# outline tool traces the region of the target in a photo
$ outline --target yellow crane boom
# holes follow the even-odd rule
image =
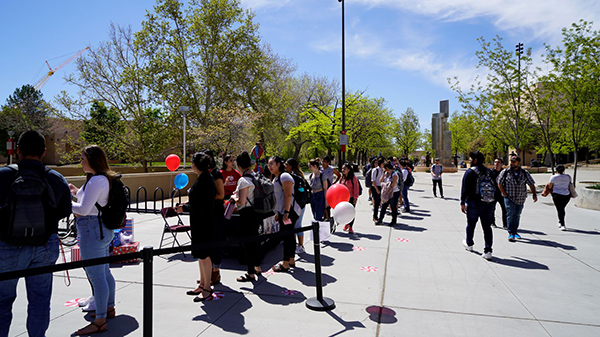
[[[66,65],[71,62],[85,52],[90,47],[86,47],[73,55],[68,59],[54,69],[49,65],[48,61],[45,61],[49,69],[49,72],[33,86],[36,90],[40,90],[54,73]]]

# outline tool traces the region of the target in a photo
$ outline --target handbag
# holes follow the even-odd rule
[[[235,203],[233,202],[228,201],[227,200],[224,214],[224,218],[228,220],[230,219],[234,211],[235,207]]]
[[[575,198],[579,196],[578,195],[575,189],[575,187],[573,183],[571,183],[573,182],[569,183],[569,189],[571,198]]]

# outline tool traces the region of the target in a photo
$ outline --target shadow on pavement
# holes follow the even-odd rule
[[[524,229],[519,229],[518,232],[521,233],[527,234],[542,235],[547,235],[547,234],[543,232],[530,230]]]
[[[117,311],[117,315],[112,319],[108,320],[109,336],[126,336],[139,329],[140,326],[138,321],[134,317],[124,314],[119,314]],[[88,312],[84,318],[90,322],[94,320]],[[70,335],[73,336],[78,336],[77,330]],[[83,328],[83,322],[82,325]]]
[[[364,330],[365,326],[359,321],[345,321],[340,317],[330,310],[331,311],[327,311],[327,314],[337,321],[339,323],[344,327],[344,329],[335,333],[330,335],[330,337],[340,335],[347,331],[350,331],[355,329],[356,328],[363,328]]]
[[[379,235],[373,234],[366,234],[355,232],[354,234],[350,234],[346,232],[337,232],[333,234],[331,234],[340,237],[345,237],[356,241],[362,239],[362,238],[377,241],[381,240],[383,238]]]
[[[310,264],[314,264],[315,262],[314,255],[306,253],[305,253],[298,255],[301,256],[295,260],[298,261],[302,261]],[[320,254],[321,258],[321,265],[324,266],[332,266],[335,259],[329,256],[324,254]],[[324,246],[327,243],[323,242]],[[354,246],[350,244],[348,244],[352,247]]]
[[[422,220],[425,218],[421,217],[408,215],[401,215],[400,218],[404,220]],[[414,211],[412,211],[411,214],[414,214]]]
[[[527,269],[549,270],[549,267],[543,264],[530,260],[522,258],[516,257],[513,259],[501,258],[494,256],[491,262],[512,267]]]
[[[600,235],[600,232],[598,231],[590,231],[582,230],[567,228],[567,232],[578,233],[583,234],[596,235]]]
[[[193,321],[203,321],[219,327],[224,331],[240,334],[248,334],[249,330],[245,328],[245,317],[241,314],[253,306],[243,293],[239,300],[233,305],[226,305],[230,308],[225,311],[226,317],[223,319],[220,318],[225,315],[223,312],[223,306],[217,304],[220,302],[211,301],[200,304],[205,313],[192,318]],[[218,291],[228,294],[240,293],[222,285],[218,287]]]
[[[411,231],[418,232],[422,232],[427,230],[427,228],[414,226],[409,225],[407,224],[399,223],[394,226],[394,229],[405,231]]]
[[[257,296],[266,303],[285,306],[287,305],[304,302],[306,299],[305,295],[298,291],[285,288],[270,282],[266,279],[252,288],[247,288],[243,287],[239,289],[250,291],[250,292]]]
[[[395,317],[397,312],[389,308],[381,306],[370,306],[365,309],[370,314],[369,318],[373,321],[377,323],[392,324],[397,322],[399,320]]]
[[[561,243],[556,242],[548,240],[540,240],[536,239],[532,240],[530,239],[524,238],[518,241],[520,242],[530,244],[546,246],[564,249],[567,250],[577,250],[577,248],[573,246],[561,244]]]
[[[296,267],[291,274],[293,278],[299,281],[304,285],[308,287],[316,287],[316,276],[314,272],[304,269],[300,267]],[[330,283],[336,283],[337,279],[327,274],[322,273],[322,285],[325,286]]]
[[[425,192],[425,190],[415,189],[409,189],[409,191],[416,192]]]
[[[354,244],[339,242],[333,242],[325,241],[321,243],[324,245],[322,246],[329,247],[336,249],[341,252],[349,252],[353,251]]]

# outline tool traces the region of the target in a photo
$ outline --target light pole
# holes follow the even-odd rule
[[[520,149],[519,128],[519,120],[521,108],[521,103],[520,105],[521,97],[521,55],[523,51],[523,43],[519,43],[515,46],[518,59],[518,83],[517,102],[516,125],[516,142],[517,150],[516,148],[517,153],[520,153]]]
[[[183,167],[185,170],[186,164],[186,112],[190,111],[188,106],[181,106],[179,109],[180,113],[181,111],[183,115]]]
[[[342,135],[346,135],[345,114],[345,41],[344,20],[345,15],[344,10],[344,0],[338,0],[342,5]],[[345,161],[345,150],[346,145],[342,145],[341,160],[342,165]]]

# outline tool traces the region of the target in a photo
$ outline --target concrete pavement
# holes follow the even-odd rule
[[[415,173],[416,182],[409,194],[413,206],[411,214],[403,214],[396,227],[374,226],[366,188],[358,203],[354,236],[339,229],[329,241],[321,244],[324,295],[336,301],[336,308],[328,312],[315,312],[304,307],[306,298],[315,296],[313,242],[306,242],[307,254],[301,254],[292,273],[266,274],[255,283],[237,283],[234,278],[243,274],[245,267],[233,259],[224,259],[222,284],[215,287],[221,299],[195,304],[185,291],[194,287],[198,274],[198,263],[180,255],[156,257],[154,264],[154,336],[214,336],[282,334],[292,336],[600,336],[600,212],[567,206],[567,233],[558,229],[555,209],[550,198],[541,198],[536,204],[529,197],[524,208],[521,225],[523,239],[515,243],[508,242],[506,230],[494,229],[494,256],[491,262],[482,259],[483,233],[478,227],[475,234],[475,252],[469,254],[461,245],[467,221],[459,206],[460,184],[464,171],[443,175],[446,200],[432,197],[430,176],[425,173]],[[98,336],[142,336],[142,265],[113,266],[112,271],[117,281],[117,317],[109,321],[109,331]],[[67,301],[90,295],[90,288],[82,270],[74,270],[70,272],[71,286],[66,288],[63,273],[55,273],[50,327],[47,336],[69,336],[92,319],[78,308],[65,306]],[[135,221],[135,239],[143,246],[158,246],[163,223],[159,215],[133,214]],[[11,336],[25,336],[26,298],[22,279],[19,283],[19,296],[14,304]],[[280,245],[265,257],[262,267],[265,272],[282,257]],[[577,181],[600,180],[600,171],[580,170]],[[534,174],[536,184],[545,184],[550,174]],[[304,216],[304,226],[310,223],[310,216]]]

